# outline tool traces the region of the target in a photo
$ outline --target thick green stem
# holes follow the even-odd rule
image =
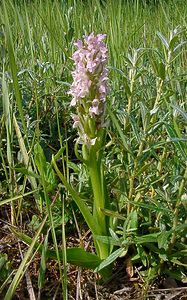
[[[94,147],[93,147],[90,152],[90,157],[88,166],[90,178],[92,186],[94,198],[93,209],[93,216],[94,218],[100,226],[101,230],[100,235],[108,235],[108,233],[106,221],[106,217],[101,210],[105,208],[107,202],[106,200],[106,196],[104,184],[104,176],[102,166],[102,162],[99,156],[99,153],[95,151]],[[95,239],[94,242],[99,253],[98,254],[101,259],[104,259],[108,257],[109,253],[109,245],[102,243],[102,242]]]
[[[106,221],[106,217],[101,210],[105,208],[105,189],[102,185],[102,176],[104,176],[100,173],[102,172],[101,161],[100,159],[97,159],[97,154],[95,153],[91,153],[91,158],[88,166],[89,170],[90,178],[92,186],[94,198],[93,209],[93,216],[94,218],[100,226],[101,230],[100,235],[107,235]],[[94,240],[94,242],[99,253],[98,254],[101,259],[104,259],[108,257],[109,253],[109,245],[105,244],[100,241],[96,240]]]
[[[90,160],[89,168],[89,172],[92,186],[94,196],[93,211],[94,218],[95,216],[98,222],[99,221],[102,226],[102,232],[103,234],[107,232],[106,231],[105,217],[101,210],[102,209],[105,207],[105,200],[103,196],[103,190],[101,184],[101,173],[100,166],[95,156],[96,155],[93,155]]]

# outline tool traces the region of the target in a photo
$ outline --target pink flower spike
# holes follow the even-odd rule
[[[75,43],[76,49],[72,57],[73,59],[75,68],[72,73],[73,81],[70,90],[68,94],[72,95],[72,99],[70,105],[76,107],[77,115],[73,116],[74,123],[73,127],[78,129],[79,137],[78,142],[89,146],[94,145],[97,138],[97,132],[100,128],[105,126],[106,97],[108,90],[107,84],[108,76],[108,71],[106,67],[107,61],[107,56],[108,52],[104,40],[107,36],[104,34],[99,34],[95,35],[92,31],[91,35],[84,36],[83,41],[79,40]],[[95,136],[93,138],[93,131],[89,128],[88,124],[90,117],[92,120],[91,124],[95,126],[96,130],[94,128]],[[96,124],[94,125],[94,119]]]

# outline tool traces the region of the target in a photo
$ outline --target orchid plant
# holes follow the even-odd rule
[[[101,34],[94,35],[92,32],[90,35],[84,37],[84,41],[78,40],[75,44],[77,49],[73,55],[75,70],[72,72],[73,80],[69,93],[72,97],[71,105],[77,111],[72,116],[74,122],[72,127],[77,128],[78,133],[78,137],[75,143],[75,152],[77,156],[87,167],[93,191],[93,207],[90,209],[71,186],[60,172],[54,160],[53,159],[54,166],[59,176],[77,204],[83,215],[87,224],[91,230],[93,235],[97,256],[102,260],[106,259],[110,254],[110,245],[97,238],[99,236],[108,236],[109,218],[102,211],[109,208],[109,201],[107,195],[104,172],[103,160],[106,131],[106,98],[108,90],[107,84],[108,76],[108,71],[106,67],[107,61],[107,49],[104,40],[107,35]],[[78,150],[81,146],[81,151]]]
[[[69,93],[73,96],[71,103],[71,105],[76,107],[77,114],[73,116],[74,124],[73,126],[77,128],[79,136],[77,140],[75,149],[77,154],[77,145],[82,143],[82,157],[85,164],[87,165],[91,181],[94,196],[93,207],[93,217],[98,227],[98,234],[103,235],[107,235],[107,222],[106,218],[101,210],[108,206],[107,195],[105,188],[102,162],[103,150],[105,142],[105,118],[106,104],[107,86],[108,72],[106,67],[107,59],[107,49],[103,41],[105,38],[105,34],[99,34],[95,36],[92,32],[90,35],[85,37],[83,42],[79,40],[75,45],[78,49],[73,55],[73,59],[75,63],[75,69],[72,74],[74,79]],[[108,246],[95,240],[95,245],[99,256],[102,260],[108,256]]]

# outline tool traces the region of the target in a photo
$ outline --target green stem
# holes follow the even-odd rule
[[[93,213],[94,216],[98,222],[100,222],[102,228],[102,232],[100,233],[106,233],[106,229],[105,218],[104,214],[101,211],[101,209],[104,209],[105,205],[105,201],[101,184],[101,177],[100,162],[98,162],[96,157],[95,153],[92,153],[90,159],[89,167],[89,171],[92,187],[94,196]]]
[[[93,146],[90,150],[90,157],[88,166],[90,178],[91,181],[94,198],[93,209],[93,216],[97,223],[100,224],[100,235],[108,235],[107,224],[106,225],[107,218],[103,213],[101,209],[102,209],[106,208],[107,200],[106,194],[106,190],[104,184],[104,177],[101,158],[101,153],[99,156],[99,152],[96,152],[94,147]],[[94,241],[96,248],[98,252],[98,256],[102,259],[104,259],[108,257],[109,253],[109,245],[103,243],[94,239]]]

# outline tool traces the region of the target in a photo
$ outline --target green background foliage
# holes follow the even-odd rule
[[[11,298],[23,275],[22,271],[31,256],[38,247],[42,255],[38,288],[44,287],[45,263],[50,256],[58,260],[63,297],[67,300],[67,262],[76,261],[73,249],[73,261],[70,254],[66,253],[65,235],[75,234],[74,215],[79,226],[86,226],[76,204],[82,201],[91,212],[93,194],[87,169],[74,152],[74,142],[77,135],[72,126],[69,90],[72,79],[73,62],[71,58],[76,40],[91,32],[107,34],[109,80],[107,144],[105,148],[103,161],[106,186],[110,200],[110,209],[103,209],[103,215],[110,217],[110,236],[94,236],[94,238],[112,246],[114,252],[100,264],[100,260],[94,256],[88,256],[94,269],[101,270],[119,258],[128,254],[135,265],[142,266],[141,274],[148,284],[159,275],[168,275],[185,284],[187,280],[185,274],[187,263],[186,233],[187,169],[187,136],[187,76],[186,72],[187,64],[186,44],[187,38],[187,4],[183,1],[125,1],[119,0],[97,1],[48,1],[14,1],[9,0],[0,3],[0,75],[1,79],[0,124],[0,191],[1,219],[5,210],[10,213],[9,228],[16,227],[13,233],[30,245],[6,296]],[[19,234],[23,229],[34,237],[34,243],[26,236]],[[1,257],[7,261],[2,272],[9,272],[9,266],[6,254]],[[45,243],[38,245],[38,238],[42,233],[45,237]],[[30,216],[29,226],[24,225],[26,212]],[[56,174],[60,171],[65,180],[63,185]],[[82,255],[83,260],[88,255],[79,251]],[[70,186],[72,190],[64,189]],[[78,199],[75,205],[73,200]]]

